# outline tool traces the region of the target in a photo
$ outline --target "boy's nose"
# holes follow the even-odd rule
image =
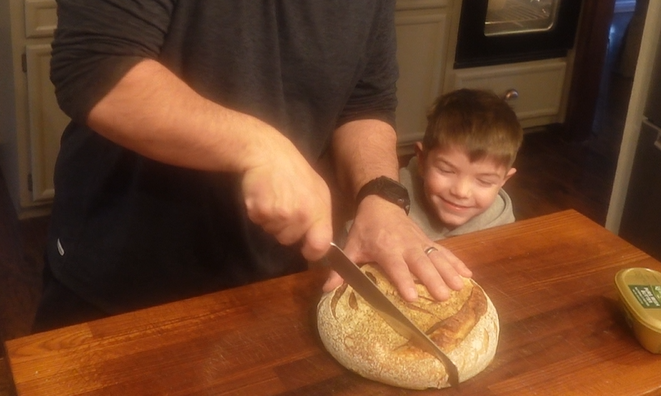
[[[452,186],[451,191],[452,194],[458,197],[465,198],[469,197],[471,190],[470,185],[470,181],[465,178],[458,178]]]

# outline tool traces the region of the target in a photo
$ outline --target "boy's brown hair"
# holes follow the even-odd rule
[[[499,165],[511,167],[523,139],[523,131],[515,113],[507,103],[492,92],[482,90],[466,89],[461,89],[443,95],[437,99],[430,109],[427,116],[428,121],[423,142],[423,148],[424,154],[435,148],[448,148],[454,146],[466,150],[471,162],[487,158],[493,160]]]

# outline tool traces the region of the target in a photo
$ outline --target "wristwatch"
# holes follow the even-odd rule
[[[410,200],[408,191],[404,185],[386,176],[381,176],[370,181],[363,186],[358,193],[356,199],[356,205],[358,205],[366,196],[374,194],[390,202],[395,204],[405,210],[406,214],[408,215],[410,208]]]

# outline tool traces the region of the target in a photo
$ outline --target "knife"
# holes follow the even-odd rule
[[[448,375],[449,384],[454,387],[458,386],[459,382],[457,367],[445,353],[414,323],[384,295],[374,282],[351,260],[345,254],[339,246],[331,242],[331,247],[326,257],[332,267],[363,299],[367,301],[382,318],[398,333],[409,340],[416,346],[440,360],[445,367]]]

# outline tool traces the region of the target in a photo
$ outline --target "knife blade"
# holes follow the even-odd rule
[[[449,383],[454,387],[458,386],[459,382],[457,367],[446,354],[382,292],[377,286],[353,261],[349,259],[340,247],[331,242],[331,248],[327,253],[326,258],[332,267],[362,298],[368,302],[381,317],[396,331],[405,338],[409,339],[414,345],[435,357],[445,366]]]

